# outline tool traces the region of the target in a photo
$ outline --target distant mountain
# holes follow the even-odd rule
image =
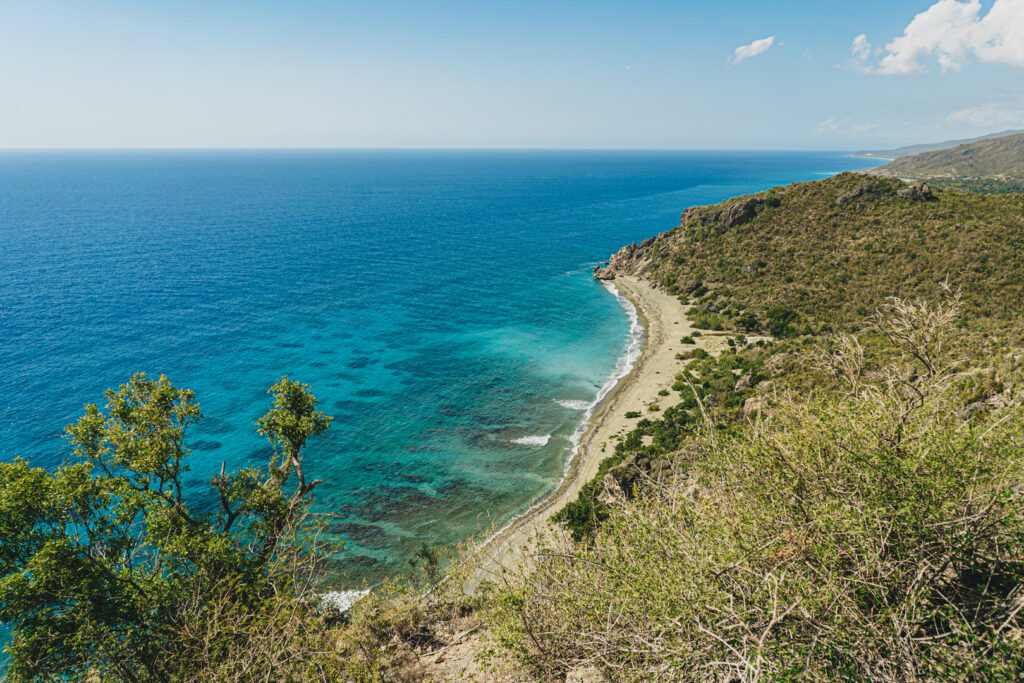
[[[949,149],[971,143],[1024,133],[1024,130],[1008,130],[1002,132],[990,134],[974,138],[958,140],[949,140],[937,143],[911,145],[889,150],[864,151],[856,152],[850,156],[886,159],[895,159],[930,152]]]
[[[961,145],[951,148],[899,158],[869,172],[874,174],[916,179],[980,179],[1019,180],[1024,179],[1024,133],[1020,133]]]

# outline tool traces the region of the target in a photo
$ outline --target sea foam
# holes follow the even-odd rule
[[[543,446],[547,444],[551,437],[549,433],[548,435],[540,435],[520,437],[512,440],[512,443],[523,445],[530,445]]]
[[[555,403],[567,409],[584,411],[589,409],[594,403],[590,401],[580,400],[557,400],[556,398]]]
[[[354,590],[332,591],[323,594],[318,604],[319,610],[335,610],[339,612],[346,612],[357,602],[368,595],[370,591],[367,589],[362,590]]]

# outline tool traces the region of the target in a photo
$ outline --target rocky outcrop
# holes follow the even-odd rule
[[[924,183],[915,183],[896,191],[899,197],[913,201],[930,201],[935,199],[930,187]]]
[[[619,252],[613,254],[604,266],[600,265],[594,267],[594,278],[601,280],[614,280],[617,275],[643,275],[654,260],[650,248],[657,240],[661,239],[662,235],[650,238],[639,243],[635,242],[622,248]]]
[[[724,207],[715,209],[704,206],[687,209],[681,215],[681,223],[685,224],[692,221],[701,226],[716,226],[721,232],[745,223],[753,219],[766,201],[761,197],[741,197],[730,202]]]
[[[861,199],[877,197],[891,191],[887,184],[876,180],[865,180],[853,189],[840,195],[836,200],[837,205],[847,204]]]
[[[610,257],[609,261],[594,267],[593,277],[600,280],[614,280],[616,276],[626,275],[639,276],[646,275],[666,250],[671,250],[672,240],[680,240],[680,232],[671,238],[667,232],[641,242],[628,245]],[[756,217],[767,202],[762,196],[739,197],[723,206],[702,206],[689,208],[681,214],[681,225],[694,224],[704,227],[712,227],[721,233],[750,221]]]
[[[659,458],[650,458],[634,452],[628,456],[619,464],[609,470],[602,482],[603,491],[598,497],[601,502],[607,505],[626,500],[631,500],[634,496],[637,484],[646,479],[660,480],[664,473],[671,471],[672,465],[669,461]]]

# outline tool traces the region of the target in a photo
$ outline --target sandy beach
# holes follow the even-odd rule
[[[616,439],[632,429],[637,420],[625,416],[633,410],[650,417],[658,415],[648,410],[649,405],[655,403],[663,410],[680,400],[678,393],[670,390],[675,377],[686,362],[675,358],[678,353],[700,347],[714,354],[726,347],[726,335],[706,334],[696,338],[697,346],[681,343],[681,338],[693,333],[694,329],[685,314],[687,309],[676,297],[656,289],[644,281],[630,277],[620,277],[613,281],[614,286],[634,304],[644,329],[643,352],[635,365],[596,409],[563,480],[553,493],[511,523],[480,546],[481,558],[479,579],[497,578],[503,569],[518,566],[539,534],[554,531],[548,519],[569,501],[574,500],[583,485],[594,477],[602,460],[613,454]],[[669,390],[669,396],[658,396],[660,390]]]

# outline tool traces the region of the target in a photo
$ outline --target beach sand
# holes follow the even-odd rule
[[[475,581],[499,578],[503,570],[514,567],[523,568],[525,559],[539,534],[549,536],[555,532],[549,518],[567,503],[575,499],[583,485],[595,476],[601,462],[613,454],[616,440],[633,429],[637,420],[625,417],[627,412],[637,411],[646,417],[656,418],[659,413],[649,411],[648,406],[655,402],[663,410],[681,400],[678,392],[672,391],[671,386],[686,362],[675,358],[678,353],[700,347],[715,355],[727,346],[727,335],[704,333],[695,339],[696,345],[680,343],[681,338],[693,333],[694,329],[685,314],[688,307],[672,295],[656,289],[644,281],[630,277],[620,277],[613,281],[614,286],[634,304],[644,329],[643,352],[630,373],[623,378],[596,409],[562,481],[553,493],[480,545],[480,567]],[[669,390],[668,396],[658,396],[659,390]]]

